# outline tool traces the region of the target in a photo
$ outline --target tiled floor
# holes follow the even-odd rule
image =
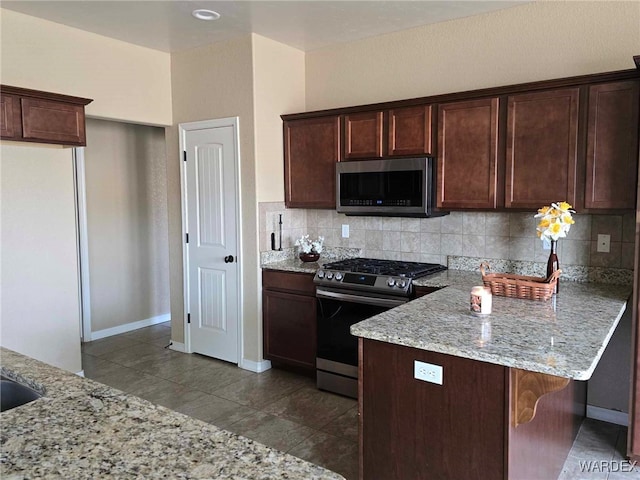
[[[354,400],[317,390],[312,379],[275,369],[259,374],[246,371],[224,362],[197,355],[188,355],[169,350],[170,328],[167,323],[88,343],[83,345],[83,369],[87,377],[255,440],[340,473],[350,480],[358,478],[358,461],[357,406]],[[628,471],[633,466],[623,460],[626,447],[626,428],[594,420],[586,419],[558,480],[599,480],[640,479],[640,466]]]
[[[224,362],[198,355],[183,354],[166,349],[170,339],[170,328],[167,323],[83,344],[83,371],[87,377],[164,406],[242,435],[342,474],[348,480],[355,480],[358,476],[358,460],[357,405],[355,400],[317,390],[313,379],[274,369],[258,374],[246,371]]]

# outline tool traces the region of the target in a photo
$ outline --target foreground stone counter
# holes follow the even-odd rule
[[[492,314],[485,317],[475,317],[469,311],[469,296],[472,285],[482,285],[481,274],[449,270],[445,272],[416,280],[416,286],[445,287],[433,293],[359,323],[350,329],[353,334],[360,337],[537,372],[579,380],[589,380],[625,309],[632,287],[624,286],[562,282],[559,293],[549,301],[539,301],[493,296]]]
[[[3,348],[0,352],[3,375],[29,385],[44,393],[43,398],[0,414],[0,477],[4,479],[43,478],[94,479],[107,477],[157,479],[163,478],[210,479],[344,479],[340,475],[232,433],[90,380],[77,376]]]

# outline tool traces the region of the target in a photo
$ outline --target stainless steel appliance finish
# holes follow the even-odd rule
[[[326,264],[315,273],[314,282],[319,287],[326,287],[332,291],[344,291],[355,290],[371,296],[381,294],[380,298],[402,296],[408,296],[412,294],[412,279],[439,272],[446,269],[444,265],[426,263],[383,260],[364,258],[354,258]]]
[[[350,327],[354,324],[407,302],[413,298],[412,279],[438,272],[446,269],[443,265],[412,262],[402,262],[361,258],[355,258],[323,265],[317,272],[314,280],[318,302],[318,344],[316,364],[318,388],[356,398],[358,374],[357,338],[350,334]]]
[[[336,211],[348,215],[375,215],[413,217],[424,217],[444,215],[448,213],[436,209],[435,159],[430,156],[420,158],[407,158],[388,160],[374,160],[339,162],[336,166]]]

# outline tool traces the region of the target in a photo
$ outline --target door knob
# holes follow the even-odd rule
[[[227,263],[233,263],[234,261],[234,257],[231,255],[224,257],[224,262]]]

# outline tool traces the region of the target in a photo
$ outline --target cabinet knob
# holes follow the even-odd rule
[[[224,257],[224,262],[227,263],[233,263],[235,259],[233,259],[235,258],[231,255]]]

